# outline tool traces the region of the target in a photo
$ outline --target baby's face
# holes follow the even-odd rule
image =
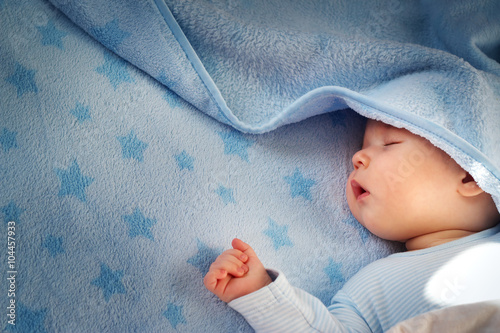
[[[459,166],[443,152],[430,144],[427,140],[404,129],[400,129],[372,120],[368,120],[362,149],[355,154],[352,159],[354,170],[349,177],[346,187],[347,200],[352,213],[357,220],[374,234],[385,239],[404,242],[409,239],[439,230],[443,227],[443,218],[440,207],[446,204],[447,194],[454,191],[455,179]]]

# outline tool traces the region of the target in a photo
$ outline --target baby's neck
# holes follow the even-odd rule
[[[444,230],[446,231],[441,231],[423,235],[410,239],[405,242],[406,247],[408,251],[412,251],[424,249],[432,247],[452,241],[474,234],[475,232],[468,231],[462,230]]]

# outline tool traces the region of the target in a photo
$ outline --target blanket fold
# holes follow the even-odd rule
[[[243,132],[261,133],[317,115],[350,107],[367,117],[376,118],[424,136],[451,155],[499,202],[500,186],[500,155],[498,149],[500,140],[496,130],[500,122],[500,63],[500,24],[497,18],[500,13],[500,5],[494,1],[472,4],[468,2],[386,1],[368,6],[361,2],[304,4],[284,1],[257,1],[250,3],[211,1],[142,0],[138,1],[83,1],[51,0],[54,4],[87,32],[111,50],[149,74],[201,111]]]

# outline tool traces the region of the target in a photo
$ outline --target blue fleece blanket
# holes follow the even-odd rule
[[[365,117],[376,118],[423,135],[458,161],[500,205],[500,27],[498,2],[441,1],[319,2],[281,1],[67,0],[0,0],[0,217],[5,236],[0,295],[2,330],[17,332],[251,332],[245,321],[204,289],[201,280],[212,260],[238,236],[253,245],[266,266],[282,269],[296,286],[303,288],[327,303],[337,290],[364,265],[401,248],[372,236],[353,219],[344,200],[344,184],[351,167],[350,156],[360,147]]]

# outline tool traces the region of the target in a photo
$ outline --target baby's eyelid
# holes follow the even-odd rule
[[[384,146],[389,146],[402,143],[402,141],[394,140],[390,140],[386,143],[384,143]]]

